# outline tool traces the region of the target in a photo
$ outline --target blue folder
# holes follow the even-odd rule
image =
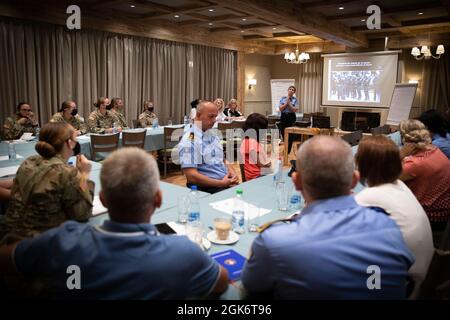
[[[240,277],[246,258],[233,250],[229,250],[221,252],[211,255],[211,259],[212,258],[226,269],[227,269],[229,276],[229,280],[234,281],[240,279]]]

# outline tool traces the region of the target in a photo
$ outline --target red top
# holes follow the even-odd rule
[[[260,163],[267,163],[268,159],[263,147],[257,140],[250,138],[245,138],[242,143],[240,150],[242,157],[245,160],[244,165],[245,177],[247,181],[254,179],[261,175],[261,168],[257,164],[257,154],[259,157]]]
[[[403,161],[403,172],[415,178],[404,182],[412,191],[426,212],[430,220],[434,222],[444,222],[448,220],[450,216],[450,161],[442,152],[439,148],[433,147],[434,149],[422,151],[411,156],[406,157]]]

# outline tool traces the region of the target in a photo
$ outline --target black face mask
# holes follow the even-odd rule
[[[77,109],[73,109],[71,113],[72,116],[76,116],[78,112],[78,110]]]
[[[154,108],[149,108],[148,110],[149,112],[153,112],[154,110]]]
[[[81,147],[79,143],[80,142],[76,142],[76,144],[74,148],[73,147],[74,156],[75,156],[79,155],[81,151]]]

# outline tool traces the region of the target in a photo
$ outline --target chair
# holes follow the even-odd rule
[[[245,169],[244,170],[245,165],[242,163],[240,163],[241,178],[242,182],[246,182]]]
[[[358,145],[363,136],[362,130],[360,130],[341,136],[342,139],[347,142],[352,146],[354,146]]]
[[[160,149],[159,152],[160,157],[159,161],[163,163],[164,167],[164,176],[168,175],[167,174],[167,165],[171,163],[173,163],[173,159],[171,157],[173,149],[174,150],[182,137],[182,133],[178,138],[178,141],[172,141],[172,135],[174,131],[179,130],[183,130],[183,128],[181,127],[166,127],[168,126],[164,127],[164,147],[161,151]]]
[[[372,135],[380,135],[384,134],[386,135],[390,133],[390,127],[389,125],[386,125],[378,127],[374,128],[371,128],[371,131]]]
[[[139,120],[132,120],[133,128],[140,128],[141,126]]]
[[[446,251],[439,249],[435,249],[434,255],[429,267],[427,274],[424,280],[421,285],[418,297],[418,299],[450,299],[450,251]]]
[[[123,147],[137,147],[143,149],[144,149],[146,136],[146,130],[144,129],[145,130],[135,131],[123,131],[122,134],[122,143]]]
[[[329,116],[315,115],[313,114],[311,117],[312,124],[311,125],[312,127],[319,128],[330,128],[330,118]]]
[[[91,159],[96,162],[97,157],[97,153],[104,152],[110,152],[114,151],[118,149],[120,133],[117,133],[113,134],[104,134],[106,135],[92,134],[90,135],[91,141]]]

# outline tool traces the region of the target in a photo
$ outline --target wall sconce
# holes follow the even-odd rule
[[[248,88],[250,91],[253,87],[257,85],[257,80],[255,79],[249,79],[248,82]]]
[[[411,84],[417,84],[420,82],[417,80],[409,80],[408,83]]]

